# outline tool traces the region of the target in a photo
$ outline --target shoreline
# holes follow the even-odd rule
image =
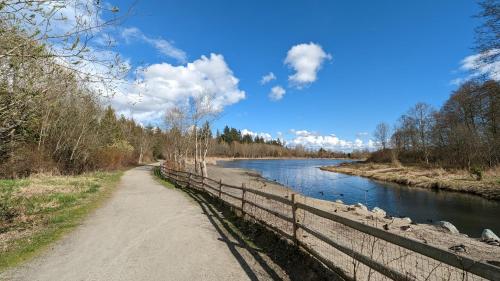
[[[249,160],[309,160],[307,159],[314,160],[344,160],[361,161],[365,159],[342,158],[335,158],[313,157],[261,157],[257,158],[245,157],[206,157],[206,160],[207,164],[217,165],[216,164],[217,161],[228,161]]]
[[[354,163],[343,163],[337,166],[326,166],[320,167],[321,170],[331,172],[363,177],[378,181],[395,183],[410,186],[435,190],[439,190],[456,192],[470,194],[483,197],[483,198],[495,201],[500,201],[500,176],[495,172],[485,173],[483,180],[479,181],[473,178],[464,171],[449,171],[439,168],[425,168],[409,166],[410,167],[398,167],[388,164],[363,163],[358,162]]]
[[[335,213],[352,220],[381,228],[384,224],[389,225],[388,231],[395,233],[399,235],[421,241],[446,250],[453,246],[460,244],[466,245],[468,250],[467,255],[476,259],[483,260],[496,260],[500,261],[500,248],[497,246],[492,246],[480,241],[480,238],[472,238],[465,234],[461,233],[452,233],[436,225],[412,222],[411,218],[401,218],[386,216],[384,211],[381,212],[373,210],[369,210],[364,207],[357,204],[349,205],[342,202],[318,199],[301,195],[308,204],[326,211]],[[240,185],[244,183],[247,188],[251,188],[286,197],[291,196],[292,193],[298,192],[279,183],[267,179],[255,171],[239,168],[225,168],[219,165],[208,165],[209,178],[219,179],[226,183],[233,185]]]

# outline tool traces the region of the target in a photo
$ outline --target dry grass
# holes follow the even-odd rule
[[[45,246],[54,241],[68,230],[77,225],[80,220],[104,198],[109,194],[120,178],[121,172],[106,173],[102,172],[96,172],[75,176],[60,176],[48,174],[40,174],[23,179],[11,180],[0,180],[0,270],[4,269],[30,257]]]
[[[391,164],[359,163],[345,163],[339,166],[334,166],[322,167],[323,170],[352,175],[366,177],[378,180],[392,182],[419,187],[448,190],[476,194],[489,199],[500,200],[500,166],[484,172],[482,180],[478,180],[467,171],[463,170],[446,170],[442,168],[427,168],[416,166],[395,166]]]

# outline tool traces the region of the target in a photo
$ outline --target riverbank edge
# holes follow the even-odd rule
[[[384,182],[396,183],[408,186],[437,190],[449,191],[470,194],[480,196],[489,200],[500,201],[500,185],[496,186],[485,186],[483,182],[479,181],[471,181],[459,182],[449,179],[445,179],[431,178],[426,175],[416,176],[408,176],[409,168],[401,167],[385,167],[387,168],[369,169],[363,170],[363,168],[367,168],[370,163],[357,162],[353,163],[343,163],[337,166],[323,166],[318,168],[325,171],[362,177]],[[420,171],[425,172],[426,169],[421,168]]]
[[[398,217],[386,216],[385,212],[381,213],[378,211],[366,209],[366,206],[357,204],[350,205],[341,201],[333,201],[304,196],[308,202],[318,208],[329,212],[333,212],[346,218],[365,224],[375,226],[380,228],[385,224],[389,226],[386,230],[401,236],[417,240],[433,246],[447,250],[451,246],[461,243],[475,250],[465,254],[472,258],[483,261],[492,260],[500,260],[500,252],[498,246],[490,246],[482,242],[480,232],[475,236],[469,236],[463,233],[452,233],[436,224],[420,223],[413,222],[410,217],[406,217],[402,218]],[[240,168],[227,168],[221,165],[209,165],[209,176],[215,170],[225,170],[228,176],[235,180],[247,183],[247,188],[253,188],[251,185],[251,180],[263,183],[268,183],[265,191],[275,194],[287,196],[292,193],[298,192],[278,182],[270,180],[264,177],[258,172],[250,169]],[[228,178],[220,178],[225,182]]]

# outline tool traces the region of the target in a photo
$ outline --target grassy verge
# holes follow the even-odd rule
[[[364,177],[382,181],[393,182],[418,187],[454,191],[474,194],[479,195],[492,200],[500,200],[500,168],[494,169],[484,172],[480,181],[469,172],[464,170],[447,170],[440,168],[429,168],[417,166],[396,166],[389,164],[363,163],[343,163],[342,165],[336,166],[321,167],[322,170]]]
[[[156,167],[152,170],[155,177],[154,177],[156,181],[167,188],[172,189],[176,188],[175,187],[173,184],[163,179],[160,173],[160,168],[158,167]]]
[[[86,215],[100,205],[113,192],[123,172],[95,172],[76,176],[57,176],[39,175],[24,179],[14,180],[0,180],[0,272],[33,256],[79,224]]]

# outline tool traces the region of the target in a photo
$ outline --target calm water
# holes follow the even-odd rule
[[[500,231],[500,202],[490,201],[477,196],[445,191],[437,191],[374,181],[364,178],[322,171],[317,167],[331,165],[336,165],[346,160],[309,159],[305,160],[252,160],[222,161],[218,164],[226,167],[250,169],[258,172],[264,177],[288,186],[301,193],[311,197],[329,200],[339,199],[348,204],[360,202],[371,208],[377,206],[385,210],[389,214],[395,216],[406,216],[411,217],[413,221],[425,223],[441,220],[451,221],[461,232],[478,238],[484,228],[490,228],[498,235]]]

